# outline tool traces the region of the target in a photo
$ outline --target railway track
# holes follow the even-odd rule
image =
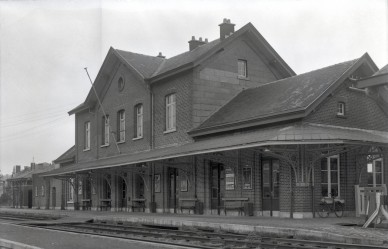
[[[50,216],[46,216],[30,214],[22,214],[0,213],[0,219],[7,220],[21,221],[36,220],[54,220],[58,219],[58,218]]]
[[[223,233],[210,230],[190,229],[191,230],[180,229],[177,227],[136,225],[120,224],[92,223],[63,224],[24,224],[27,226],[37,227],[54,230],[95,235],[155,243],[178,246],[189,248],[218,249],[235,249],[251,248],[270,249],[274,248],[279,249],[299,248],[324,249],[346,249],[350,248],[357,249],[362,248],[366,249],[377,248],[388,248],[386,247],[374,246],[329,242],[305,240],[286,238],[264,237],[254,233],[247,234]]]

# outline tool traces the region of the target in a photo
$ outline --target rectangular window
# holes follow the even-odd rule
[[[41,189],[41,196],[45,196],[45,188],[42,184]]]
[[[340,156],[337,155],[322,159],[321,164],[321,191],[323,197],[335,197],[340,196],[340,170],[339,157]]]
[[[252,168],[250,167],[244,167],[243,170],[243,189],[252,189]]]
[[[103,128],[102,141],[102,145],[109,145],[109,136],[110,130],[109,117],[108,115],[103,117]]]
[[[143,137],[143,105],[141,104],[139,104],[135,106],[135,138],[139,138]]]
[[[378,187],[382,185],[384,183],[383,178],[383,162],[381,157],[380,159],[376,159],[371,162],[367,164],[368,180],[368,187]]]
[[[245,60],[238,60],[238,76],[240,77],[244,77],[244,78],[248,77],[247,68],[247,61]]]
[[[118,134],[118,139],[117,137],[118,142],[124,142],[125,140],[125,112],[124,110],[120,110],[118,113],[118,123],[117,121],[118,127],[117,126]]]
[[[338,102],[337,107],[337,115],[340,116],[345,116],[345,103],[341,102]]]
[[[166,131],[172,131],[176,130],[176,98],[175,94],[171,94],[166,96]]]
[[[234,190],[235,188],[235,175],[234,171],[231,167],[227,167],[225,171],[225,189],[228,190]]]
[[[84,136],[85,134],[84,141],[84,150],[89,150],[90,148],[90,122],[86,122],[84,126],[85,133]]]

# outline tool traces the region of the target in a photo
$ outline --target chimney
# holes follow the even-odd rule
[[[21,166],[20,165],[16,165],[15,168],[15,173],[19,173],[21,170]]]
[[[166,58],[166,56],[162,55],[162,52],[159,52],[158,56],[157,54],[157,57],[165,59],[163,58]]]
[[[229,36],[233,33],[234,33],[234,28],[235,24],[232,24],[230,20],[230,19],[223,18],[223,23],[219,24],[220,28],[220,39],[221,41],[225,39],[225,38]]]
[[[192,39],[188,42],[189,44],[189,51],[191,51],[200,46],[207,43],[207,37],[204,42],[200,36],[199,40],[196,40],[194,35],[193,37],[192,35]]]
[[[33,163],[35,162],[31,163],[31,170],[35,170],[35,163]]]

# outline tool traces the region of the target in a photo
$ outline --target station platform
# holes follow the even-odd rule
[[[128,212],[96,211],[52,210],[36,209],[20,209],[0,207],[0,213],[7,213],[30,214],[46,216],[50,215],[61,219],[48,222],[79,222],[89,220],[93,220],[97,222],[103,221],[109,223],[137,223],[151,225],[181,227],[188,229],[193,228],[219,230],[236,233],[256,233],[262,236],[293,237],[299,239],[306,239],[324,241],[331,241],[341,243],[349,243],[384,246],[388,248],[388,221],[385,220],[378,228],[370,228],[364,229],[361,227],[365,220],[364,218],[350,217],[307,218],[303,219],[277,218],[258,216],[229,216],[182,214],[156,213]]]

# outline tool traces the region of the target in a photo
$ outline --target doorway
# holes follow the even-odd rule
[[[274,215],[274,211],[279,211],[279,181],[280,173],[279,160],[277,159],[267,158],[262,160],[262,195],[263,211],[269,211],[271,217]]]
[[[210,191],[211,199],[210,206],[212,215],[214,213],[220,215],[221,209],[223,205],[222,197],[223,198],[224,197],[225,185],[224,170],[224,166],[223,164],[210,161]]]
[[[53,187],[52,190],[52,208],[55,209],[56,207],[56,187]]]
[[[32,208],[32,190],[28,190],[28,207],[29,209]]]
[[[177,184],[179,176],[178,174],[178,170],[175,168],[168,168],[168,207],[170,210],[170,212],[176,213],[177,211],[177,206],[178,192],[177,188],[178,188]]]

